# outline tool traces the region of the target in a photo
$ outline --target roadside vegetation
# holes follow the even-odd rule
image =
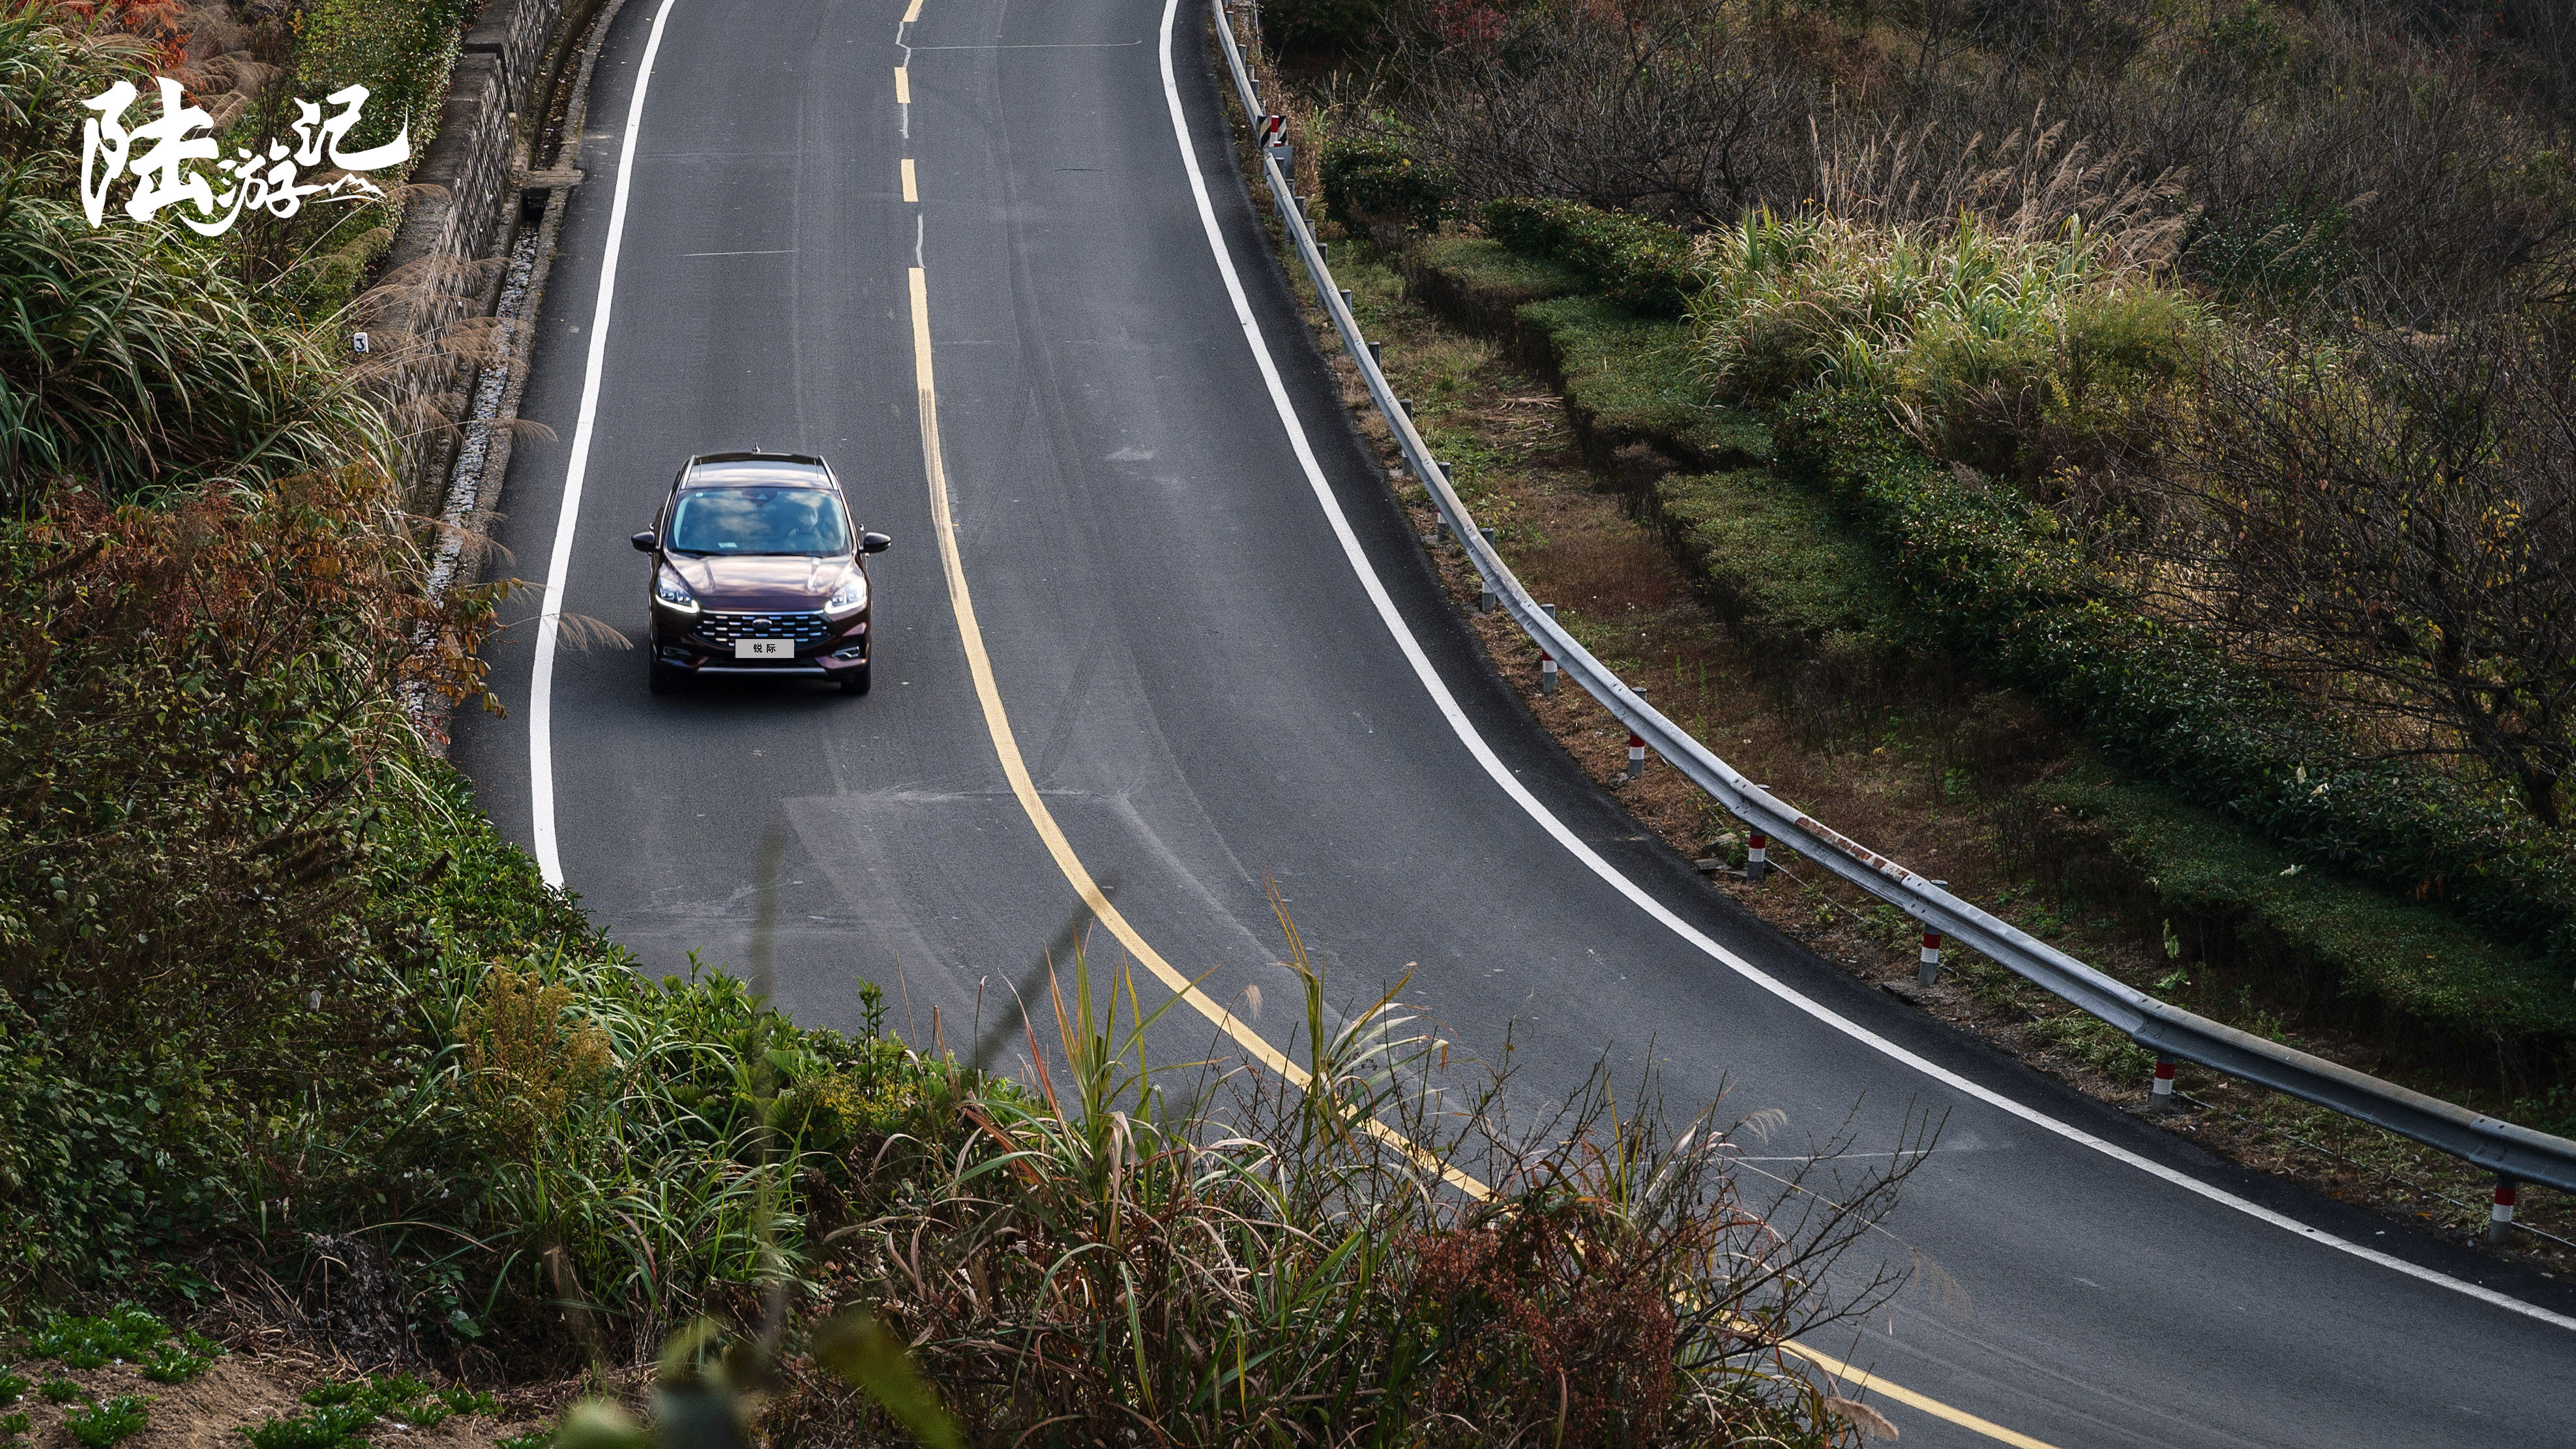
[[[245,1437],[259,1449],[338,1449],[404,1432],[452,1446],[593,1449],[648,1441],[618,1402],[651,1404],[661,1442],[966,1443],[1839,1443],[1886,1426],[1784,1346],[1903,1288],[1912,1266],[1867,1243],[1916,1157],[1845,1172],[1830,1137],[1803,1174],[1739,1163],[1776,1122],[1664,1110],[1649,1072],[1527,1120],[1503,1113],[1505,1075],[1421,1031],[1391,996],[1344,1018],[1307,970],[1300,1087],[1213,1064],[1149,1064],[1137,989],[1074,946],[1027,1009],[1022,1076],[993,1075],[889,1033],[873,985],[854,1034],[800,1027],[721,969],[649,981],[484,820],[439,751],[443,712],[477,704],[499,586],[427,591],[434,530],[404,513],[391,471],[404,431],[340,335],[381,290],[379,229],[250,232],[212,244],[162,226],[87,227],[77,197],[78,100],[152,67],[181,72],[222,127],[261,128],[282,97],[355,78],[431,112],[468,7],[400,4],[14,4],[0,12],[0,390],[9,506],[0,536],[0,1356],[0,1441],[161,1444]]]
[[[2562,1132],[2576,1046],[2576,838],[2567,827],[2575,677],[2576,179],[2576,29],[2559,6],[2467,10],[2366,0],[2227,6],[1815,6],[1636,0],[1614,7],[1513,4],[1285,7],[1266,17],[1300,115],[1319,138],[1307,173],[1334,228],[1390,262],[1411,295],[1558,386],[1587,461],[1630,499],[1820,749],[1872,748],[1904,721],[1978,731],[1954,706],[1963,693],[2064,732],[2053,758],[1960,785],[1998,852],[2046,865],[2052,831],[2101,838],[2129,872],[2123,913],[2183,957],[2214,957],[2300,1026],[2355,1037],[2371,1057]]]

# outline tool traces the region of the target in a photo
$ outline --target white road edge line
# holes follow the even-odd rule
[[[2326,1232],[2118,1146],[1940,1067],[1795,991],[1688,924],[1597,854],[1527,790],[1486,743],[1440,678],[1375,572],[1313,453],[1228,251],[1191,138],[1177,86],[1172,41],[1179,0],[1167,0],[1161,27],[1161,69],[1168,110],[1205,233],[1243,331],[1303,471],[1360,582],[1392,636],[1457,736],[1500,788],[1593,873],[1688,943],[1777,998],[1851,1038],[1963,1094],[2207,1199],[2324,1246],[2562,1329],[2576,1330],[2576,1319]]]
[[[655,15],[631,99],[620,154],[581,398],[538,623],[529,717],[530,781],[534,851],[544,882],[559,889],[565,884],[558,846],[551,751],[551,690],[562,609],[602,379],[615,284],[644,105],[655,59],[675,0],[663,0]]]

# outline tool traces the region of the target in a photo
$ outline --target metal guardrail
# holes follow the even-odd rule
[[[1560,667],[1658,754],[1747,824],[1857,887],[2110,1024],[2164,1061],[2185,1060],[2306,1100],[2405,1136],[2497,1173],[2500,1204],[2509,1204],[2511,1184],[2529,1181],[2576,1193],[2576,1142],[2489,1117],[2184,1011],[2118,981],[1956,896],[1931,880],[1829,828],[1749,780],[1653,708],[1536,603],[1483,536],[1392,390],[1335,283],[1278,154],[1263,146],[1259,161],[1285,230],[1413,474],[1422,480],[1451,532],[1504,610]],[[1256,128],[1265,113],[1229,20],[1229,0],[1209,0],[1240,102]]]

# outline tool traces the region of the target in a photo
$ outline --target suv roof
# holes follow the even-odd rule
[[[700,455],[691,459],[678,486],[682,488],[759,484],[771,486],[830,488],[836,485],[827,464],[819,456],[741,451]]]

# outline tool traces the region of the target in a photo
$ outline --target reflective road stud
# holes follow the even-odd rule
[[[1558,663],[1542,643],[1541,648],[1541,694],[1551,696],[1557,691],[1559,671]],[[1539,606],[1553,622],[1557,615],[1557,605],[1543,604]]]
[[[2156,1063],[2148,1111],[2159,1114],[2171,1111],[2174,1106],[2176,1062],[2172,1057],[2159,1055]]]
[[[2499,1175],[2494,1191],[2487,1240],[2490,1244],[2502,1245],[2510,1239],[2517,1197],[2517,1182],[2510,1177]]]
[[[1918,969],[1918,982],[1926,987],[1934,984],[1939,974],[1942,937],[1937,931],[1926,930],[1922,936],[1921,951]]]
[[[1760,883],[1768,873],[1767,851],[1768,839],[1766,833],[1754,832],[1748,836],[1745,878],[1748,883]]]

